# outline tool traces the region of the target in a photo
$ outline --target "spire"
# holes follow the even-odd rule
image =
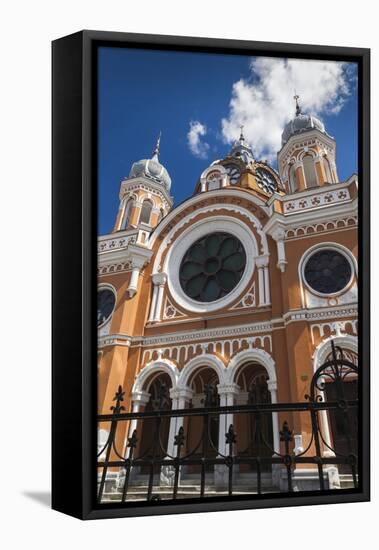
[[[157,140],[153,153],[153,157],[151,157],[155,160],[158,160],[158,157],[160,149],[161,132],[160,130]]]
[[[239,140],[240,144],[244,144],[245,140],[243,133],[243,131],[244,125],[241,125],[240,128],[240,136]]]
[[[296,116],[300,115],[301,113],[301,108],[298,101],[300,97],[300,96],[296,94],[296,89],[295,92],[295,96],[294,94],[293,99],[295,99],[296,107]]]

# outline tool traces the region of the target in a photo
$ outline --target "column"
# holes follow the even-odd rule
[[[269,256],[267,255],[256,256],[255,260],[258,271],[259,299],[259,306],[262,306],[270,304],[270,297],[269,274],[268,268],[269,260]]]
[[[146,406],[149,401],[150,397],[150,393],[142,390],[141,391],[133,392],[131,397],[132,399],[132,413],[136,413],[141,411],[141,408]],[[138,419],[132,419],[129,424],[129,428],[127,437],[131,437],[133,433],[137,428],[138,424]],[[127,438],[125,444],[125,450],[127,451],[126,447],[127,443]]]
[[[228,431],[230,425],[233,424],[233,414],[231,413],[219,415],[219,433],[218,452],[224,455],[228,455],[229,449],[226,443],[226,434]],[[233,383],[232,384],[222,385],[219,384],[217,387],[220,398],[220,406],[234,406],[235,397],[239,392],[239,386]],[[216,487],[225,487],[228,482],[228,467],[225,465],[215,465],[214,474],[214,479]]]
[[[154,320],[154,316],[155,312],[157,298],[158,292],[158,287],[154,282],[154,276],[152,277],[153,287],[153,291],[152,298],[150,306],[150,311],[148,321],[151,322]]]
[[[322,186],[327,180],[325,170],[322,159],[322,157],[318,154],[315,158],[314,160],[316,175],[319,187],[320,186]]]
[[[280,453],[280,443],[279,424],[278,411],[272,412],[273,436],[273,444],[275,452]],[[277,401],[277,381],[268,381],[268,389],[271,395],[271,403],[276,405]]]
[[[285,248],[284,239],[285,241],[285,231],[283,227],[279,226],[280,227],[276,227],[272,234],[272,238],[276,241],[277,245],[277,249],[278,259],[277,268],[282,272],[284,272],[287,264],[288,263],[286,259]]]
[[[275,452],[272,457],[277,457],[276,453],[280,454],[280,432],[278,412],[273,410],[272,415],[273,441],[273,448]],[[280,464],[272,464],[272,481],[273,485],[278,487],[280,486],[281,466]],[[273,404],[277,403],[277,382],[268,380],[268,389],[271,395],[271,403]]]
[[[306,189],[304,172],[303,170],[303,166],[301,162],[297,161],[294,166],[295,168],[296,182],[297,180],[297,187],[298,191],[302,191]]]
[[[265,291],[265,301],[266,305],[269,305],[271,302],[270,291],[269,278],[269,274],[268,265],[265,265],[264,267],[264,271]]]
[[[219,420],[219,439],[218,446],[219,452],[223,454],[227,454],[229,452],[226,448],[226,434],[228,431],[230,425],[233,424],[233,415],[234,414],[230,413],[220,415]],[[217,387],[220,400],[220,406],[233,406],[236,396],[239,392],[239,386],[233,383],[232,384],[222,385],[219,384]]]
[[[186,408],[186,402],[189,402],[193,395],[193,391],[187,388],[177,389],[172,388],[170,391],[170,396],[172,400],[172,409],[182,409]],[[167,449],[169,454],[172,456],[176,455],[176,446],[174,445],[175,437],[184,423],[184,416],[178,417],[171,417],[169,435],[168,444]]]
[[[164,291],[165,283],[166,285],[167,275],[164,273],[158,273],[153,275],[153,282],[158,288],[154,314],[153,321],[160,321]]]
[[[258,272],[258,286],[259,292],[258,290],[259,300],[259,306],[263,306],[265,302],[264,287],[264,279],[263,266],[257,264]]]
[[[330,431],[328,414],[327,410],[320,411],[321,421],[322,435],[324,440],[327,445],[323,445],[323,456],[326,458],[334,457],[335,453],[331,449],[333,448],[332,443]],[[320,393],[322,397],[322,401],[325,401],[324,392]]]
[[[175,437],[178,433],[179,429],[183,426],[184,418],[180,417],[171,416],[170,420],[169,437],[168,436],[167,451],[168,455],[172,456],[176,456],[177,452],[177,448],[175,445]],[[184,409],[187,400],[191,399],[193,392],[187,388],[179,389],[172,389],[170,391],[170,395],[172,402],[172,410],[179,409]],[[173,486],[174,482],[175,470],[174,466],[168,466],[162,465],[160,476],[161,485]]]

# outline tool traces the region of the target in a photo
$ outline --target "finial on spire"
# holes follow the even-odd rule
[[[293,99],[295,99],[296,107],[296,116],[298,116],[301,112],[301,108],[298,101],[300,97],[296,92],[296,89],[295,91],[295,96],[294,94]]]
[[[159,158],[158,157],[160,150],[160,148],[161,132],[160,130],[157,140],[153,153],[153,158],[155,157]]]
[[[240,137],[239,139],[240,143],[244,143],[245,139],[243,133],[244,125],[241,125],[240,128]]]

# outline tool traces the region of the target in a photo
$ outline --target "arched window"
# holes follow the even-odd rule
[[[144,200],[142,205],[141,210],[139,221],[141,223],[148,224],[150,223],[150,219],[153,206],[152,203],[148,200]]]
[[[317,187],[318,183],[314,160],[312,156],[310,155],[306,155],[303,159],[303,163],[304,173],[306,185],[307,188]]]
[[[329,160],[328,160],[327,156],[323,156],[323,162],[326,180],[327,183],[332,183],[333,181]]]
[[[207,190],[210,191],[221,188],[221,175],[219,171],[213,171],[208,174],[207,179]]]
[[[121,230],[122,230],[126,229],[129,224],[129,219],[131,214],[131,210],[133,205],[133,199],[129,199],[126,204],[125,208],[121,225]]]
[[[296,175],[296,171],[295,164],[292,164],[289,171],[289,176],[290,192],[293,193],[297,191],[298,191],[298,184]]]

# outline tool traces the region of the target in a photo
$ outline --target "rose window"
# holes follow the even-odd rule
[[[200,302],[213,302],[229,294],[239,282],[243,274],[246,264],[246,255],[244,247],[237,238],[227,233],[217,232],[206,236],[196,241],[187,251],[182,260],[179,271],[180,284],[184,292],[191,298]]]

